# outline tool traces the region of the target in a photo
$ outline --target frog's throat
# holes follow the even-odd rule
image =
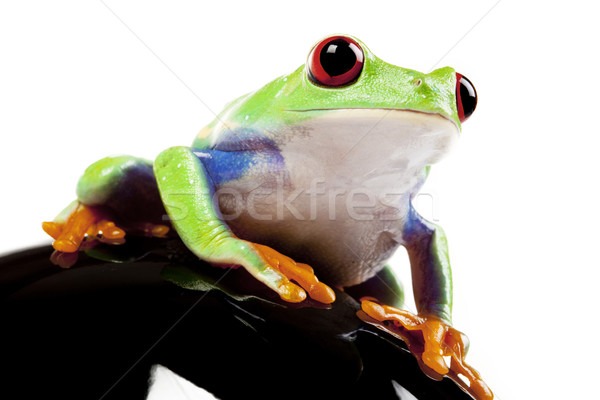
[[[437,113],[416,112],[411,110],[368,108],[312,110],[293,112],[293,115],[302,116],[298,121],[277,132],[277,141],[286,161],[298,153],[303,160],[304,169],[308,168],[308,162],[312,159],[320,165],[327,159],[336,165],[336,170],[362,176],[367,171],[380,168],[383,159],[387,169],[394,170],[403,177],[413,175],[425,167],[434,164],[446,155],[459,136],[460,130],[452,120]],[[312,168],[313,172],[320,172],[320,168]]]
[[[461,127],[455,120],[449,116],[442,113],[428,112],[417,110],[405,108],[381,107],[345,107],[343,108],[321,108],[299,109],[284,109],[283,112],[302,113],[313,113],[342,111],[361,110],[367,111],[372,110],[374,111],[379,110],[393,112],[397,111],[402,112],[416,113],[425,115],[438,116],[443,118],[453,123],[460,133]]]

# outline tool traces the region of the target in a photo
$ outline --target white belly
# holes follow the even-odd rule
[[[401,242],[401,235],[411,196],[422,183],[424,168],[440,159],[458,135],[458,130],[453,123],[439,116],[407,111],[389,110],[338,110],[325,112],[300,124],[279,132],[282,142],[278,144],[285,162],[285,168],[279,175],[267,174],[263,180],[257,178],[261,174],[253,173],[224,185],[229,189],[240,194],[234,205],[230,200],[221,200],[220,205],[229,225],[236,234],[245,239],[268,245],[298,261],[310,264],[323,281],[333,285],[348,286],[360,283],[377,273]],[[258,170],[266,170],[261,165]]]

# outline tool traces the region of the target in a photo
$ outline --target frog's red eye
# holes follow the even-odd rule
[[[464,76],[456,72],[456,97],[458,116],[461,123],[467,120],[475,110],[477,102],[477,96],[476,91],[472,83]]]
[[[343,36],[333,36],[323,40],[313,48],[309,56],[307,64],[308,68],[308,76],[311,81],[319,85],[334,87],[347,85],[355,81],[360,74],[363,66],[364,58],[364,54],[359,44],[351,38]]]

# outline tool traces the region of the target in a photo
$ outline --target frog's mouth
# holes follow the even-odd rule
[[[357,112],[364,112],[364,114],[369,114],[369,111],[384,111],[385,113],[381,118],[386,118],[390,114],[395,118],[395,112],[408,113],[414,113],[432,116],[439,116],[453,123],[460,132],[460,126],[450,117],[444,114],[438,113],[431,113],[423,111],[408,109],[379,107],[375,108],[359,107],[349,107],[347,108],[323,108],[301,109],[284,109],[285,112],[300,113],[314,113],[316,114],[328,112],[344,111]]]
[[[342,109],[320,109],[288,110],[302,116],[291,123],[288,131],[291,135],[285,141],[292,145],[308,139],[313,152],[323,151],[327,157],[335,158],[336,153],[341,159],[364,164],[385,160],[402,162],[408,165],[423,166],[435,163],[445,155],[459,136],[459,128],[455,122],[444,115],[408,110],[385,108],[346,108]]]

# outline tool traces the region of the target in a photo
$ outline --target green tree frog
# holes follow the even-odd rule
[[[330,287],[349,288],[377,278],[386,268],[386,261],[401,244],[406,248],[410,259],[418,316],[375,300],[379,293],[369,294],[375,298],[361,298],[365,317],[379,322],[392,321],[391,329],[422,332],[421,364],[438,374],[461,373],[470,380],[470,391],[478,398],[492,398],[492,394],[475,371],[463,362],[465,346],[461,333],[451,328],[452,286],[446,239],[442,229],[418,215],[411,202],[427,177],[429,167],[445,155],[459,136],[461,125],[475,109],[476,95],[471,81],[447,66],[425,74],[381,61],[360,40],[343,34],[324,38],[312,48],[305,65],[230,103],[194,140],[191,147],[173,147],[162,152],[154,162],[127,156],[107,157],[89,166],[77,185],[77,200],[43,228],[55,239],[53,246],[60,253],[77,253],[86,237],[101,234],[103,238],[122,243],[125,234],[144,232],[161,237],[172,227],[187,247],[199,258],[213,264],[241,266],[287,302],[302,302],[309,296],[320,303],[334,303],[336,294]],[[449,367],[444,360],[445,355],[453,357]]]

